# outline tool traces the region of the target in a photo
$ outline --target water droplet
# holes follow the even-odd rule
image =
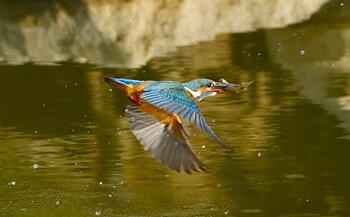
[[[133,117],[131,117],[131,121],[135,121],[135,118]]]
[[[205,148],[207,147],[204,145],[202,145],[203,150]]]
[[[341,4],[340,2],[340,6],[343,7],[344,5],[343,1]]]
[[[259,157],[263,156],[262,155],[261,152],[258,152],[257,155]]]
[[[58,205],[60,204],[60,201],[56,201],[55,204]]]
[[[98,183],[101,185],[104,183],[102,181]]]
[[[128,109],[126,107],[125,112],[128,112]]]
[[[16,185],[16,183],[17,182],[13,181],[8,184],[10,185]]]
[[[230,212],[227,210],[223,213],[226,215]]]
[[[95,214],[97,216],[101,216],[101,211],[96,211]]]
[[[34,131],[35,134],[39,133],[37,132],[39,131]]]
[[[302,50],[300,51],[300,55],[304,56],[303,55],[306,53],[304,52],[306,51]]]
[[[244,210],[243,210],[240,212],[248,214],[260,213],[263,211],[259,209],[246,209]]]
[[[39,166],[39,165],[35,163],[35,164],[32,165],[33,169],[37,169]]]
[[[112,92],[112,89],[109,89],[110,92]]]
[[[292,179],[296,179],[305,178],[305,175],[301,174],[288,174],[287,173],[286,178]]]

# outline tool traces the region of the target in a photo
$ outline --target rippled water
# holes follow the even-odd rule
[[[338,51],[326,46],[343,47],[340,51],[344,59],[348,58],[349,45],[340,40],[331,40],[330,44],[321,45],[320,32],[337,38],[349,31],[348,27],[331,26],[326,28],[306,24],[285,29],[265,30],[250,33],[219,36],[213,41],[181,48],[165,57],[154,58],[145,66],[138,69],[112,69],[66,63],[49,66],[31,65],[12,66],[0,65],[0,215],[7,216],[226,216],[350,216],[350,171],[349,157],[350,151],[349,85],[350,77],[348,63],[341,61]],[[131,132],[124,114],[129,99],[103,82],[104,76],[122,77],[140,79],[187,81],[201,76],[216,80],[222,77],[231,82],[255,80],[255,84],[246,92],[238,94],[228,94],[209,98],[200,103],[201,110],[212,127],[223,140],[235,147],[235,153],[227,152],[204,133],[190,126],[192,134],[191,144],[207,167],[207,171],[190,175],[174,172],[157,163],[146,154]]]

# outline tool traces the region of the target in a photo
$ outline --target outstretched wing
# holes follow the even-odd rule
[[[170,114],[156,108],[147,108],[147,112],[143,110],[144,105],[131,105],[126,108],[126,113],[131,126],[132,131],[148,153],[157,160],[170,168],[179,172],[183,168],[189,175],[192,171],[205,170],[202,162],[198,159],[190,148],[186,139],[187,134],[183,126],[176,118],[168,118],[162,121],[162,117],[168,117]],[[151,109],[153,112],[149,113]],[[162,112],[165,114],[160,114]]]
[[[163,82],[160,86],[158,83],[157,87],[150,85],[145,88],[141,98],[145,100],[149,103],[170,113],[177,115],[183,119],[188,121],[197,127],[205,131],[210,135],[222,146],[228,149],[232,150],[232,148],[219,139],[219,138],[210,127],[204,118],[198,107],[196,103],[193,99],[188,96],[185,90],[181,84],[176,82],[168,83],[170,82]],[[162,88],[158,88],[160,87],[165,86]]]

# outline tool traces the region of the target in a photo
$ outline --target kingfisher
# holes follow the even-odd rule
[[[197,103],[206,97],[225,92],[240,92],[246,89],[253,81],[240,84],[229,83],[222,78],[218,82],[208,79],[197,79],[184,83],[173,81],[131,80],[133,79],[105,77],[105,81],[118,89],[122,92],[131,100],[131,104],[125,109],[126,116],[131,126],[131,130],[146,151],[157,161],[171,169],[179,172],[183,169],[186,173],[191,174],[191,171],[205,171],[205,166],[194,153],[190,146],[188,141],[190,136],[188,131],[183,124],[183,120],[206,132],[223,147],[229,150],[234,150],[230,146],[223,142],[214,132],[206,121],[198,107]]]

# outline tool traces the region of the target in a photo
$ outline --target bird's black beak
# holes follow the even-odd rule
[[[215,86],[213,87],[214,91],[219,92],[237,92],[235,93],[241,92],[247,89],[251,84],[255,82],[255,81],[246,82],[242,82],[242,84],[238,84],[230,83],[223,79],[219,79],[221,80],[219,82],[215,82]]]

